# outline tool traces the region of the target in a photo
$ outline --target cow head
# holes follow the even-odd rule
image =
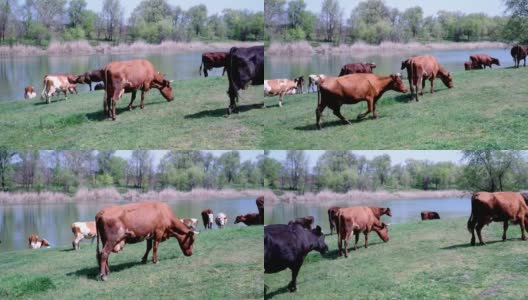
[[[153,84],[154,87],[160,90],[160,92],[165,99],[170,102],[170,101],[174,100],[174,97],[172,92],[171,81],[165,79],[163,74],[157,72],[154,79]]]
[[[384,209],[383,213],[387,215],[388,216],[392,217],[391,210],[390,208],[384,208]]]
[[[500,66],[500,62],[499,59],[495,58],[492,57],[491,64],[495,64],[499,66]]]
[[[406,93],[408,92],[407,88],[403,82],[401,78],[401,74],[397,73],[399,74],[391,74],[390,76],[392,80],[390,87],[390,89],[394,90],[399,92]]]
[[[373,63],[366,63],[366,65],[368,65],[371,69],[375,69],[376,68],[376,64],[372,62]]]
[[[374,225],[373,228],[373,229],[384,242],[385,242],[389,241],[388,230],[388,225],[384,223],[382,223],[381,226]]]
[[[449,73],[448,71],[447,75],[443,75],[440,71],[438,74],[438,76],[447,87],[451,89],[452,88],[454,87],[453,78],[453,77],[450,71]]]
[[[301,95],[303,92],[304,85],[305,81],[304,76],[300,76],[300,77],[294,79],[294,81],[296,84],[296,88],[299,93],[299,90]]]
[[[79,80],[81,80],[83,76],[82,75],[80,76],[72,75],[70,74],[65,76],[67,77],[69,83],[72,84],[83,83]]]
[[[234,224],[241,223],[239,222],[244,222],[246,220],[245,216],[241,215],[237,216],[235,221]]]
[[[180,247],[182,251],[185,256],[191,256],[192,254],[192,249],[195,238],[195,232],[191,230],[188,231],[188,232],[182,235],[177,235],[176,237],[179,243]]]
[[[322,254],[328,251],[328,247],[325,242],[325,237],[320,226],[318,225],[317,224],[316,228],[311,230],[311,231],[316,237],[317,238],[314,244],[313,245],[313,249],[321,253]]]

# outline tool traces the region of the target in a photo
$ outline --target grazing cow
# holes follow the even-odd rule
[[[185,219],[181,219],[182,223],[189,229],[195,231],[196,231],[197,227],[197,222],[199,221],[195,218],[183,218]]]
[[[480,245],[485,245],[482,238],[481,233],[483,226],[493,222],[503,222],[503,233],[502,240],[506,241],[506,232],[508,228],[508,222],[512,220],[520,225],[521,229],[521,234],[522,240],[526,240],[525,229],[528,224],[528,195],[516,192],[497,192],[493,193],[483,192],[477,192],[472,195],[471,202],[472,209],[470,217],[467,223],[467,227],[472,236],[471,241],[471,245],[475,246],[475,228],[479,239]]]
[[[88,84],[89,86],[90,91],[92,91],[92,83],[95,82],[103,82],[104,80],[104,70],[100,69],[102,70],[95,70],[88,72],[87,72],[82,75],[78,76],[78,79],[76,83],[81,84]]]
[[[235,221],[234,224],[237,224],[241,222],[248,226],[257,225],[263,225],[263,222],[261,222],[261,218],[260,218],[259,214],[255,213],[249,213],[249,214],[237,216]]]
[[[308,76],[308,94],[310,91],[317,92],[318,92],[319,86],[321,80],[326,78],[327,77],[323,74],[321,74],[315,75],[317,74],[312,74]]]
[[[480,65],[476,65],[471,61],[468,61],[464,62],[464,67],[466,71],[471,70],[482,69],[482,66]]]
[[[421,219],[422,221],[427,220],[441,219],[438,213],[437,212],[429,211],[422,211],[421,214]]]
[[[264,223],[264,196],[259,196],[256,200],[256,204],[259,214],[260,221],[263,225]]]
[[[64,93],[65,99],[67,99],[68,92],[73,93],[77,93],[75,85],[78,79],[78,77],[74,75],[70,74],[59,74],[53,75],[49,74],[44,77],[43,84],[44,88],[41,94],[41,99],[46,101],[49,105],[51,97],[55,94],[62,92]]]
[[[228,94],[230,99],[230,103],[227,112],[229,115],[233,112],[239,112],[236,104],[238,101],[240,89],[245,90],[250,85],[262,85],[264,81],[264,46],[254,46],[256,47],[242,48],[232,47],[226,59],[226,65],[229,83]]]
[[[312,216],[305,216],[307,217],[302,217],[294,219],[289,221],[288,225],[294,224],[298,224],[309,230],[313,229],[312,228],[312,224],[314,223],[314,217]]]
[[[282,79],[264,80],[264,96],[270,97],[279,95],[279,107],[282,107],[283,97],[288,93],[292,91],[297,91],[304,81],[303,77],[291,79]],[[289,94],[295,94],[295,92]]]
[[[431,87],[431,94],[434,94],[434,81],[437,77],[441,79],[444,84],[449,88],[454,88],[453,78],[450,72],[448,72],[442,67],[434,56],[426,55],[428,56],[417,56],[407,59],[407,71],[411,93],[411,100],[413,99],[413,95],[416,86],[416,101],[419,101],[418,94],[418,86],[423,85],[420,94],[422,96],[426,84],[425,80],[429,79]]]
[[[391,210],[390,208],[381,207],[369,206],[376,218],[380,219],[382,215],[386,215],[390,217],[392,217]]]
[[[350,74],[363,73],[373,73],[373,69],[377,66],[373,63],[353,63],[351,64],[347,64],[343,66],[340,72],[339,77]]]
[[[104,84],[102,83],[97,83],[94,88],[95,91],[100,90],[104,90]]]
[[[93,244],[94,237],[95,239],[97,235],[96,224],[95,226],[95,221],[91,221],[87,222],[76,222],[71,225],[72,232],[75,238],[72,242],[73,249],[75,250],[79,250],[80,248],[80,241],[84,239],[85,238],[90,238]]]
[[[132,93],[131,99],[127,109],[132,110],[132,105],[135,99],[137,91],[141,89],[141,101],[140,108],[144,109],[144,98],[146,93],[152,88],[158,89],[162,95],[168,102],[172,101],[174,97],[172,92],[171,81],[165,79],[163,74],[159,73],[149,61],[145,60],[132,60],[128,61],[118,61],[107,64],[104,68],[104,78],[105,94],[104,111],[112,120],[116,120],[116,105],[118,100],[122,97],[124,93]]]
[[[27,99],[32,99],[36,97],[36,92],[33,86],[26,86],[24,90],[24,98]]]
[[[39,249],[43,247],[50,246],[49,242],[45,239],[40,238],[39,236],[35,234],[31,234],[28,238],[28,247],[31,249]]]
[[[363,114],[358,114],[358,119],[365,118],[368,114],[372,113],[375,120],[378,116],[375,109],[376,103],[387,90],[394,90],[399,92],[406,93],[407,89],[400,78],[400,74],[395,74],[385,77],[374,74],[351,74],[341,77],[324,79],[320,85],[318,97],[318,106],[316,110],[316,125],[318,129],[321,129],[320,121],[323,110],[328,106],[339,119],[345,124],[351,124],[340,112],[342,104],[355,104],[365,100],[368,104],[368,110]]]
[[[470,59],[474,65],[478,66],[484,69],[488,66],[491,70],[493,64],[500,66],[500,62],[499,59],[491,57],[491,56],[484,54],[476,54],[470,56]]]
[[[172,236],[176,238],[184,255],[187,256],[192,256],[192,248],[195,238],[195,232],[187,228],[174,214],[169,206],[165,203],[152,201],[153,202],[141,202],[117,206],[111,206],[103,208],[97,213],[95,217],[97,232],[97,258],[100,269],[100,276],[101,280],[106,281],[109,271],[108,258],[111,252],[117,253],[124,248],[125,243],[133,244],[147,240],[147,244],[146,251],[142,259],[143,264],[147,262],[148,255],[151,249],[153,249],[153,263],[158,263],[157,251],[160,243],[168,239]],[[99,251],[99,238],[102,243],[102,252]]]
[[[339,256],[343,255],[343,240],[345,240],[344,253],[345,257],[348,257],[348,244],[352,233],[355,235],[355,242],[354,249],[356,251],[360,233],[364,233],[365,237],[365,248],[368,248],[368,235],[373,229],[384,242],[389,241],[388,230],[388,226],[380,221],[369,207],[361,206],[356,207],[342,208],[337,211],[337,225]]]
[[[264,238],[264,261],[265,273],[276,273],[288,268],[292,271],[292,279],[288,285],[289,292],[296,292],[296,279],[300,269],[306,256],[310,251],[314,250],[323,254],[329,250],[324,240],[324,235],[319,225],[314,230],[308,230],[297,224],[287,225],[279,224],[264,226],[265,237]]]
[[[221,229],[227,224],[228,220],[227,216],[223,213],[222,212],[218,213],[215,219],[215,222],[217,226]]]
[[[210,209],[206,209],[201,212],[201,214],[205,230],[206,229],[212,229],[212,226],[214,218],[213,211]]]
[[[338,210],[342,207],[330,207],[328,210],[328,215],[330,227],[330,235],[334,235],[332,234],[335,228],[337,233],[337,214]]]
[[[526,67],[526,58],[528,54],[528,46],[522,45],[515,45],[511,50],[511,55],[514,60],[515,67],[518,68],[520,65],[520,61],[523,60],[524,62],[524,67]]]
[[[204,76],[204,77],[208,77],[208,71],[209,71],[214,68],[223,68],[222,76],[225,76],[224,75],[226,71],[226,58],[228,54],[229,53],[221,52],[206,52],[202,54],[202,62],[200,66],[199,71],[200,76],[201,76],[202,68],[203,66]]]

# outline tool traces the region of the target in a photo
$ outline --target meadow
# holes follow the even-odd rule
[[[174,238],[160,244],[158,252],[159,264],[153,264],[150,256],[147,264],[142,264],[140,260],[145,251],[146,243],[128,245],[118,254],[112,253],[109,258],[110,270],[108,281],[103,282],[98,279],[99,272],[95,255],[96,242],[92,244],[88,241],[81,242],[81,249],[77,251],[72,250],[71,245],[54,247],[47,249],[25,250],[0,253],[0,265],[3,269],[0,273],[0,299],[22,298],[41,299],[159,299],[263,299],[263,226],[250,227],[228,228],[221,230],[202,231],[196,238],[192,256],[185,257]]]
[[[323,255],[316,252],[308,254],[297,278],[297,291],[291,294],[286,287],[291,278],[289,270],[274,274],[265,274],[264,279],[266,287],[265,299],[456,299],[519,299],[525,297],[528,284],[525,279],[528,260],[526,254],[527,242],[520,240],[519,226],[510,226],[507,241],[501,242],[502,224],[494,223],[484,228],[482,232],[486,246],[469,246],[471,236],[466,227],[467,218],[449,219],[391,225],[389,232],[390,240],[385,244],[374,233],[369,236],[369,248],[365,249],[363,236],[361,234],[358,251],[350,249],[348,258],[337,257],[337,235],[325,237],[330,250]]]

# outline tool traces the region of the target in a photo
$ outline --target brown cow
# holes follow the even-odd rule
[[[212,210],[210,209],[206,209],[201,212],[201,214],[205,230],[206,229],[212,229],[212,227],[214,219],[214,215]]]
[[[431,86],[431,94],[434,94],[434,81],[437,77],[441,79],[444,84],[449,88],[454,88],[452,73],[446,71],[439,63],[435,57],[430,55],[425,56],[416,56],[408,59],[407,70],[411,93],[411,101],[413,98],[413,94],[416,87],[416,101],[419,101],[418,94],[418,87],[422,84],[422,89],[420,95],[423,95],[423,91],[425,87],[425,80],[429,79]]]
[[[481,245],[485,245],[482,239],[481,232],[483,226],[493,222],[503,222],[503,233],[502,240],[506,241],[506,232],[508,228],[508,222],[512,220],[520,225],[521,229],[521,234],[522,240],[526,240],[525,229],[528,224],[528,213],[527,196],[517,192],[497,192],[493,193],[483,192],[477,192],[472,195],[471,203],[472,207],[470,218],[468,220],[467,227],[472,236],[471,241],[471,245],[475,245],[475,228]]]
[[[374,74],[351,74],[341,77],[327,78],[323,79],[319,89],[318,100],[318,106],[316,110],[316,125],[318,129],[321,129],[320,121],[322,113],[327,106],[333,110],[334,115],[341,119],[344,124],[351,124],[340,112],[342,104],[355,104],[365,100],[368,104],[368,110],[363,114],[358,114],[358,119],[364,118],[371,112],[375,119],[379,116],[375,110],[376,103],[386,91],[393,90],[404,93],[408,91],[401,79],[399,74],[394,74],[385,77]]]
[[[235,221],[234,224],[237,224],[241,222],[248,226],[257,225],[262,225],[261,219],[258,213],[249,213],[249,214],[237,216]]]
[[[84,239],[85,238],[90,238],[93,244],[93,241],[97,234],[95,222],[94,221],[91,221],[87,222],[76,222],[71,225],[72,232],[75,238],[72,242],[73,249],[75,250],[79,250],[80,248],[80,241]]]
[[[157,252],[159,244],[173,236],[178,240],[181,250],[185,256],[192,256],[192,248],[195,238],[194,231],[188,229],[174,214],[169,206],[165,203],[152,201],[153,202],[142,202],[116,206],[105,207],[97,213],[95,218],[97,230],[97,257],[100,269],[100,278],[105,281],[109,273],[108,257],[111,251],[117,253],[124,248],[125,243],[136,243],[147,240],[147,244],[146,251],[142,259],[143,264],[147,262],[148,255],[151,249],[153,249],[153,264],[158,262]],[[99,239],[101,240],[103,248],[101,253],[99,250]]]
[[[288,225],[294,224],[298,224],[309,230],[313,229],[312,228],[312,224],[314,223],[314,217],[312,216],[305,216],[307,217],[302,217],[289,221]]]
[[[335,228],[337,233],[337,214],[338,210],[342,207],[330,207],[328,210],[328,216],[330,228],[330,235],[333,235],[333,231]]]
[[[40,238],[37,234],[31,234],[28,238],[28,247],[32,249],[38,249],[46,246],[50,246],[49,242],[45,239]]]
[[[57,95],[63,92],[66,100],[68,95],[68,92],[77,94],[77,91],[75,85],[79,77],[71,74],[49,74],[44,77],[43,84],[44,88],[41,94],[41,99],[43,100],[45,99],[48,104],[51,102],[51,98],[53,95]]]
[[[493,64],[495,64],[500,67],[500,63],[499,59],[491,57],[491,56],[484,54],[475,54],[470,56],[470,59],[474,65],[478,66],[484,69],[485,69],[487,65],[491,70]]]
[[[87,72],[82,75],[78,76],[78,79],[76,83],[81,84],[88,84],[89,86],[90,91],[92,91],[92,83],[95,82],[103,82],[104,80],[104,70],[92,70],[94,71]]]
[[[365,248],[368,248],[368,235],[373,229],[384,242],[389,241],[388,230],[388,226],[380,221],[374,214],[370,207],[362,206],[358,206],[356,207],[342,208],[337,211],[337,224],[339,256],[343,255],[343,240],[345,240],[345,246],[344,253],[345,257],[348,257],[348,245],[352,232],[355,236],[355,241],[354,250],[356,250],[360,232],[365,234]]]
[[[204,77],[208,77],[208,71],[209,71],[213,68],[223,68],[222,76],[225,76],[224,75],[226,71],[226,58],[228,53],[224,52],[206,52],[202,54],[202,64],[200,65],[199,72],[199,73],[201,77],[202,68],[203,66],[204,76]]]
[[[168,101],[172,101],[174,97],[172,92],[171,81],[166,80],[162,74],[156,71],[153,65],[148,60],[132,60],[128,61],[118,61],[109,63],[104,67],[105,93],[104,111],[112,120],[116,120],[116,107],[117,101],[121,98],[124,93],[132,93],[131,101],[128,106],[128,110],[132,110],[132,105],[135,99],[137,90],[141,90],[141,109],[144,109],[144,98],[146,93],[152,88],[158,89],[164,98]]]
[[[264,96],[272,97],[273,96],[279,96],[279,107],[283,107],[282,106],[284,95],[289,94],[295,94],[300,90],[302,94],[304,79],[302,76],[297,78],[291,79],[280,79],[264,80]]]
[[[526,58],[528,54],[528,46],[524,45],[515,45],[511,50],[511,55],[514,60],[515,67],[518,68],[520,65],[520,61],[523,60],[524,62],[524,67],[526,67]]]
[[[256,204],[259,214],[260,221],[263,225],[264,223],[264,196],[259,196],[256,200]]]
[[[471,61],[468,61],[464,62],[464,67],[466,71],[480,69],[482,69],[482,66],[473,64],[473,62]]]
[[[433,211],[422,211],[421,214],[421,219],[422,221],[427,220],[441,219],[438,213]]]
[[[351,64],[347,64],[343,66],[340,72],[339,77],[350,74],[363,73],[373,73],[373,69],[377,66],[373,63],[353,63]]]
[[[24,90],[24,98],[27,99],[31,99],[36,97],[36,92],[33,86],[26,86]]]

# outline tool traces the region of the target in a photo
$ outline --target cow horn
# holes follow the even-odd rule
[[[195,231],[192,232],[195,234],[199,234],[201,232]]]
[[[391,223],[387,223],[384,225],[389,226],[391,225]]]
[[[397,73],[396,76],[401,77],[402,76],[401,73]]]
[[[168,81],[171,83],[175,81],[173,80]]]

